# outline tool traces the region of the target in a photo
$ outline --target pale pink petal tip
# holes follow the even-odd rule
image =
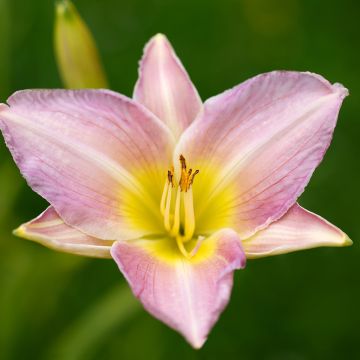
[[[146,44],[142,58],[139,65],[139,78],[135,86],[133,98],[145,106],[151,111],[171,129],[174,135],[178,138],[184,129],[194,120],[202,105],[201,100],[185,69],[165,35],[161,34],[157,34]]]
[[[190,260],[180,256],[170,261],[159,256],[155,249],[157,241],[169,241],[173,239],[159,240],[149,240],[142,242],[116,242],[111,249],[111,254],[131,287],[134,294],[142,303],[145,309],[151,314],[175,330],[181,333],[194,348],[200,348],[206,340],[209,332],[216,322],[229,300],[233,283],[233,270],[244,268],[246,262],[246,258],[237,234],[229,229],[220,231],[205,240],[201,247],[210,245],[213,249],[212,253],[197,259],[202,249]]]
[[[296,203],[282,218],[243,242],[243,247],[248,258],[256,258],[287,253],[296,251],[325,246],[330,247],[341,247],[353,245],[351,239],[341,230],[324,219],[317,215],[304,209]]]
[[[149,41],[148,46],[151,42],[155,41],[156,42],[161,42],[167,45],[169,45],[169,41],[165,34],[161,33],[158,33],[152,37]]]
[[[51,206],[36,218],[22,225],[13,231],[14,235],[39,243],[44,246],[54,250],[84,256],[102,258],[111,258],[110,252],[112,241],[101,240],[87,235],[65,224],[56,212]]]
[[[343,246],[351,246],[353,245],[353,241],[348,237],[349,236],[345,234],[343,242]]]
[[[339,94],[341,98],[342,99],[349,95],[349,90],[346,88],[340,83],[335,83],[334,82],[333,87]]]
[[[336,83],[332,84],[322,76],[318,74],[310,72],[305,72],[302,74],[306,74],[311,76],[319,80],[330,89],[335,93],[337,93],[339,94],[341,99],[342,99],[349,95],[349,90],[346,88],[340,83]]]

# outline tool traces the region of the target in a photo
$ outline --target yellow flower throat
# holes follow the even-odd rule
[[[195,176],[199,173],[199,169],[193,172],[191,168],[187,169],[186,159],[181,154],[179,159],[181,166],[180,180],[176,184],[174,177],[174,169],[168,170],[167,178],[165,182],[164,188],[160,204],[160,210],[164,220],[164,226],[166,230],[171,236],[175,238],[181,252],[188,257],[189,255],[183,244],[192,239],[195,231],[195,221],[192,186]]]

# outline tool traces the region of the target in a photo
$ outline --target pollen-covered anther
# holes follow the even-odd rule
[[[184,191],[187,192],[190,188],[193,183],[194,179],[194,178],[199,172],[199,170],[197,170],[193,173],[191,167],[188,171],[186,161],[183,155],[180,155],[179,160],[180,160],[181,168],[181,174],[179,183],[180,191]]]
[[[168,170],[168,180],[169,186],[170,184],[173,188],[174,187],[173,178],[174,175],[173,170]]]
[[[196,170],[192,175],[189,182],[189,187],[192,185],[195,177],[199,172],[199,170]]]

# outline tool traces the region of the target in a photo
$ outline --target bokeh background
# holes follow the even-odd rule
[[[270,258],[249,261],[246,269],[236,273],[231,302],[200,352],[191,349],[180,336],[144,312],[127,288],[125,281],[112,261],[86,259],[54,252],[34,243],[13,237],[10,230],[41,213],[47,203],[29,189],[19,173],[2,141],[0,145],[0,359],[216,359],[360,359],[360,244],[360,171],[359,166],[360,144],[360,68],[359,27],[360,2],[353,0],[332,1],[328,0],[166,0],[75,0],[75,4],[95,36],[112,89],[130,96],[137,77],[137,65],[144,43],[158,31],[167,34],[189,72],[203,99],[229,88],[256,74],[276,69],[310,70],[321,74],[333,82],[340,82],[350,89],[351,96],[345,100],[332,144],[323,162],[316,172],[300,201],[303,206],[323,216],[346,231],[355,243],[351,248],[323,248]],[[54,3],[48,0],[0,0],[0,100],[4,101],[15,90],[27,88],[62,88],[53,54],[53,33]]]

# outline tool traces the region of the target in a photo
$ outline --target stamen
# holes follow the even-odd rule
[[[187,172],[187,167],[185,158],[181,154],[179,159],[181,164],[181,174],[179,184],[180,190],[186,192],[190,189],[191,185],[193,184],[194,178],[199,172],[199,170],[196,170],[193,174],[192,172],[192,168],[190,168]]]
[[[165,183],[160,204],[160,211],[164,218],[164,226],[171,236],[175,238],[181,253],[187,258],[191,257],[190,253],[185,249],[184,243],[191,240],[193,238],[195,230],[195,219],[192,187],[195,177],[199,172],[199,170],[187,169],[186,161],[183,155],[180,155],[179,159],[181,168],[180,179],[177,185],[174,181],[174,169],[169,170],[167,174],[167,180]],[[172,191],[177,186],[176,197],[174,198]],[[175,200],[175,204],[172,203]]]
[[[174,187],[173,179],[174,171],[173,166],[171,170],[168,170],[167,177],[167,181],[165,182],[163,191],[160,204],[160,211],[163,216],[164,216],[165,212],[167,196],[168,192],[169,186]]]

